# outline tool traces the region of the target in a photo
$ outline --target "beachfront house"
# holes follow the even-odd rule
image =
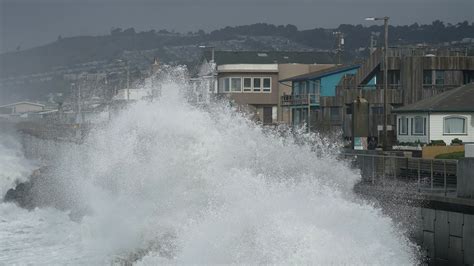
[[[393,110],[396,115],[397,125],[397,141],[403,143],[413,143],[417,142],[424,143],[429,143],[435,140],[442,140],[449,145],[453,139],[458,139],[465,143],[474,143],[474,83],[470,83],[409,105]]]

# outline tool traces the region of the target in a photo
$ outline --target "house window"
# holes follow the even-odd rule
[[[307,82],[305,81],[301,81],[300,84],[300,94],[302,95],[306,95],[307,93]]]
[[[426,85],[431,85],[433,84],[432,80],[433,82],[432,75],[433,77],[432,73],[432,70],[424,70],[423,73],[423,84]]]
[[[242,81],[240,77],[238,78],[231,78],[231,91],[234,92],[241,92],[242,90]]]
[[[219,91],[222,92],[230,92],[230,79],[228,78],[221,78],[219,81]]]
[[[444,134],[466,134],[466,119],[462,117],[448,117],[444,118]]]
[[[298,82],[293,82],[293,87],[292,94],[295,95],[299,95],[300,93],[300,83]]]
[[[388,83],[393,85],[397,85],[400,84],[400,71],[398,70],[388,70]]]
[[[398,125],[399,123],[398,129],[399,135],[407,135],[408,133],[408,118],[407,118],[403,116],[402,117],[398,119]]]
[[[419,116],[415,116],[417,117],[412,118],[411,122],[412,126],[412,135],[425,135],[426,122],[426,118]]]
[[[261,90],[261,79],[259,78],[253,78],[253,88],[255,92],[260,92]]]
[[[271,92],[271,79],[269,78],[263,78],[263,91],[266,92]]]
[[[243,78],[243,90],[244,92],[248,92],[252,91],[252,79],[250,78]]]

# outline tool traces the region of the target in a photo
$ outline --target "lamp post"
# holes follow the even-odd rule
[[[383,74],[384,84],[384,96],[383,103],[384,109],[383,107],[384,112],[383,113],[384,117],[383,136],[384,136],[383,141],[383,149],[386,150],[388,145],[387,144],[387,122],[388,124],[387,109],[388,81],[388,59],[387,61],[388,55],[388,22],[389,18],[390,17],[387,16],[383,17],[369,17],[365,18],[365,20],[370,21],[378,21],[383,20],[384,22],[384,48],[383,52],[384,70]]]

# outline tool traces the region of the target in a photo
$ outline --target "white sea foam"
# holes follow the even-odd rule
[[[37,210],[31,213],[21,210],[0,223],[0,237],[7,240],[14,249],[25,245],[24,251],[15,259],[12,252],[0,258],[0,262],[13,263],[32,262],[37,255],[39,263],[101,263],[106,260],[120,257],[144,265],[162,263],[195,264],[237,263],[386,264],[416,264],[411,243],[396,229],[392,221],[377,209],[358,200],[351,189],[361,176],[334,157],[336,143],[308,135],[267,132],[231,108],[224,105],[217,105],[206,110],[188,105],[179,92],[185,85],[183,80],[175,78],[163,81],[163,95],[159,101],[136,103],[116,117],[107,127],[95,129],[82,145],[66,145],[55,151],[59,162],[53,175],[57,180],[58,199],[72,201],[89,211],[80,223],[71,222],[65,213],[51,209]],[[31,227],[22,239],[15,232],[14,222]],[[64,251],[49,262],[43,254],[45,249],[52,252]],[[12,206],[3,204],[0,209],[3,213],[12,211]]]

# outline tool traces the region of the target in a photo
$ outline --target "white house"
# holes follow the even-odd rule
[[[463,141],[463,143],[474,143],[474,82],[445,92],[409,105],[396,109],[393,111],[397,116],[397,140],[400,142],[416,142],[429,143],[434,140],[442,140],[449,145],[453,139],[457,138]]]

